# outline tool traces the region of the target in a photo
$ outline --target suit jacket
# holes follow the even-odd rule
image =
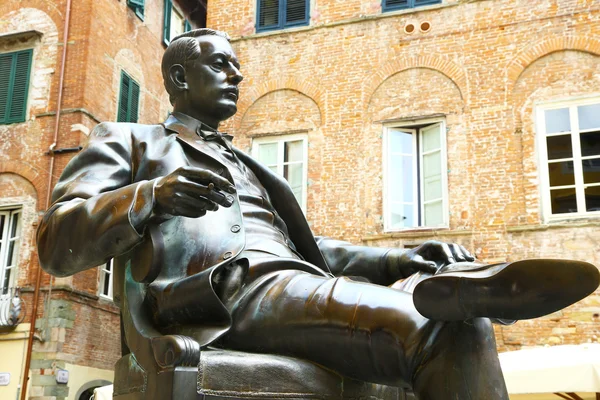
[[[240,254],[246,243],[238,197],[234,195],[233,205],[228,208],[222,207],[199,218],[174,217],[165,221],[157,219],[152,212],[154,182],[183,166],[191,166],[208,169],[221,175],[235,184],[231,174],[225,166],[206,152],[206,143],[192,130],[172,116],[163,124],[149,125],[118,123],[101,123],[93,130],[88,146],[69,162],[53,192],[53,203],[40,224],[37,237],[41,265],[47,271],[58,276],[66,276],[104,263],[114,257],[115,273],[113,294],[116,303],[123,309],[129,307],[123,301],[124,281],[130,273],[134,280],[168,290],[176,290],[175,284],[196,275],[205,281],[205,290],[198,294],[197,309],[184,311],[195,315],[193,324],[203,333],[194,337],[204,346],[226,332],[230,324],[228,313],[216,298],[211,277],[214,272]],[[303,268],[312,273],[361,276],[374,283],[393,284],[384,267],[387,250],[354,245],[334,240],[314,237],[300,207],[286,181],[244,153],[234,148],[235,154],[254,172],[269,194],[273,206],[287,225],[290,238],[306,262]],[[132,220],[141,221],[146,228],[140,233],[133,227]]]

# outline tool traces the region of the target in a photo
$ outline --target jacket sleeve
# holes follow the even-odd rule
[[[335,276],[346,276],[359,277],[365,279],[369,282],[382,285],[388,285],[392,284],[394,280],[389,274],[386,267],[387,261],[387,254],[393,249],[354,245],[348,242],[331,239],[330,238],[316,237],[317,243],[330,269]]]
[[[151,215],[153,204],[153,181],[131,182],[134,170],[132,165],[135,149],[128,124],[102,123],[93,130],[88,146],[69,162],[53,191],[51,207],[46,211],[37,232],[38,251],[41,265],[44,270],[56,276],[67,276],[104,263],[113,257],[125,253],[142,241],[143,233],[137,231],[132,223],[133,218],[138,226],[144,226],[139,222],[148,219]]]

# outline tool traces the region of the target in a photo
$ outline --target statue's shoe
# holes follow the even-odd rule
[[[507,320],[518,320],[536,318],[558,311],[584,298],[596,290],[600,283],[600,273],[595,266],[586,262],[565,260],[534,259],[508,263],[485,265],[470,263],[460,263],[449,265],[441,270],[435,275],[420,282],[414,289],[413,298],[416,309],[424,316],[433,320],[444,321],[456,321],[479,317],[486,317]]]

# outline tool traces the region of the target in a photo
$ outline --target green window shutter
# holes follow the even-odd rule
[[[163,43],[168,46],[172,37],[170,37],[171,25],[172,0],[165,0],[164,5],[164,20],[163,39]]]
[[[140,87],[135,81],[131,80],[130,96],[129,119],[128,117],[129,122],[137,123],[138,119],[139,102],[140,92]]]
[[[129,95],[129,91],[130,85],[131,80],[129,76],[122,72],[121,76],[121,80],[119,98],[118,114],[117,118],[117,122],[128,122]]]
[[[192,27],[189,21],[186,18],[184,26],[184,31],[187,32],[192,30]]]
[[[132,122],[134,123],[138,121],[140,90],[139,84],[136,82],[124,72],[122,72],[119,99],[117,122]]]
[[[127,0],[127,5],[137,13],[135,14],[143,20],[144,14],[144,0]]]
[[[29,78],[31,71],[31,64],[33,51],[30,49],[22,51],[0,55],[0,124],[22,122],[26,120],[26,111],[29,86]]]
[[[11,75],[13,59],[13,54],[1,54],[0,57],[0,123],[7,123],[7,109],[10,102],[9,95],[10,91],[9,89],[11,82]]]

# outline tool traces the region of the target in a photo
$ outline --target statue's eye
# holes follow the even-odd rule
[[[216,70],[223,70],[224,66],[224,62],[220,60],[219,60],[212,63],[212,67]]]

